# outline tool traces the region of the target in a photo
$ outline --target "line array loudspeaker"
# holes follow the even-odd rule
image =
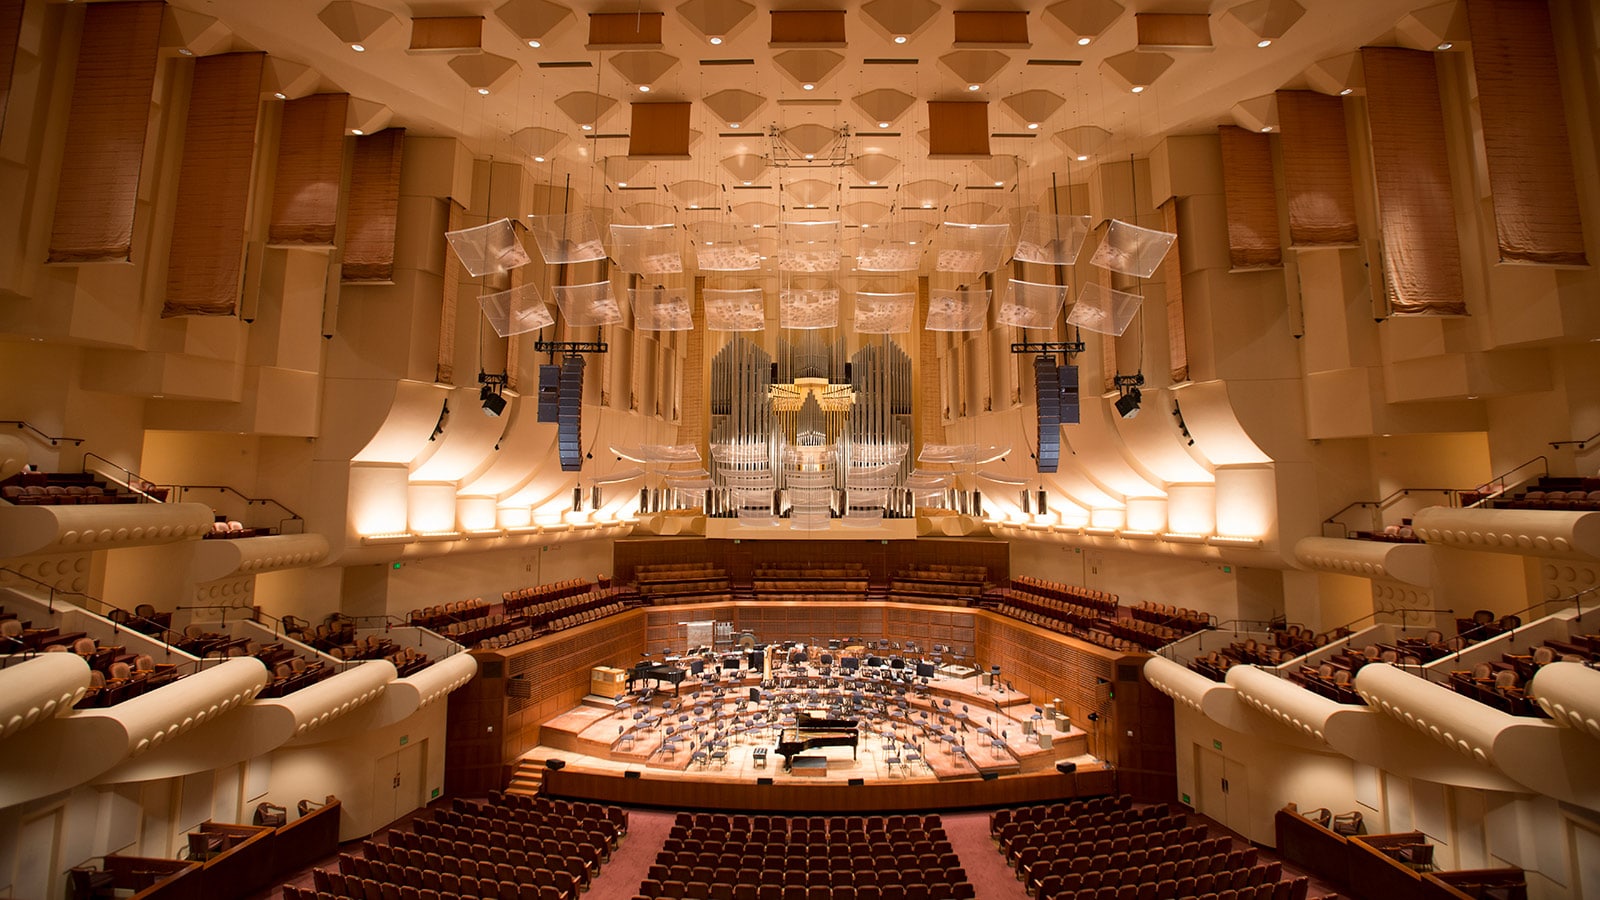
[[[1040,355],[1035,358],[1035,370],[1038,438],[1037,471],[1047,473],[1058,472],[1060,450],[1061,393],[1058,370],[1054,363],[1054,356]]]
[[[558,395],[558,450],[562,471],[581,471],[583,456],[581,444],[581,417],[583,380],[585,360],[582,356],[572,355],[565,358],[561,364]]]
[[[1060,387],[1060,420],[1062,424],[1079,424],[1080,418],[1079,368],[1074,365],[1066,365],[1058,368],[1058,380]]]
[[[559,416],[559,396],[561,367],[553,364],[539,366],[537,414],[537,423],[557,423]]]

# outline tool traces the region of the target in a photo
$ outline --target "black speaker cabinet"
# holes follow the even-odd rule
[[[1070,774],[1075,772],[1077,767],[1077,763],[1070,761],[1062,761],[1057,763],[1057,769],[1059,773],[1066,774]]]
[[[554,771],[558,771],[565,767],[565,761],[558,759],[549,759],[545,764],[547,769]]]

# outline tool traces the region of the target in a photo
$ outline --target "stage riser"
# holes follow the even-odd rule
[[[861,813],[974,808],[1049,801],[1117,793],[1116,772],[1097,768],[1066,774],[1013,775],[987,780],[975,778],[955,781],[857,785],[781,784],[771,785],[653,777],[648,773],[639,778],[564,770],[545,773],[544,792],[552,796],[591,801],[673,809],[711,809],[794,814],[809,813]]]

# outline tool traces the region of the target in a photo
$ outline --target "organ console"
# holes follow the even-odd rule
[[[810,749],[835,746],[850,747],[854,758],[858,748],[858,721],[853,719],[831,719],[818,717],[802,716],[797,719],[795,727],[785,728],[775,751],[784,758],[784,769],[789,770],[793,756]]]

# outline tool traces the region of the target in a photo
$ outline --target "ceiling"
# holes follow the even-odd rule
[[[1020,8],[974,0],[960,6],[924,0],[873,0],[847,6],[842,47],[771,48],[771,9],[816,9],[815,1],[754,6],[742,0],[703,0],[630,8],[599,2],[558,3],[553,0],[405,3],[394,0],[175,0],[173,6],[228,33],[218,50],[252,48],[310,67],[317,78],[301,91],[341,90],[392,113],[388,123],[420,134],[457,136],[477,155],[516,160],[556,184],[564,179],[613,221],[687,223],[729,214],[749,222],[777,222],[780,208],[832,212],[849,226],[927,208],[929,218],[995,222],[1039,201],[1052,182],[1083,182],[1093,163],[1145,153],[1164,134],[1204,131],[1222,123],[1272,127],[1269,95],[1279,88],[1361,86],[1343,56],[1365,44],[1432,41],[1427,22],[1442,34],[1459,15],[1454,2],[1416,10],[1408,0],[1300,0],[1252,0],[1242,3],[1082,0],[1027,5],[1028,47],[955,48],[954,10]],[[630,102],[691,100],[691,160],[646,162],[627,159]],[[993,159],[929,160],[928,100],[986,100]],[[590,12],[664,12],[660,50],[587,50]],[[1135,13],[1205,13],[1211,48],[1140,52]],[[484,16],[481,53],[410,53],[413,17]]]

